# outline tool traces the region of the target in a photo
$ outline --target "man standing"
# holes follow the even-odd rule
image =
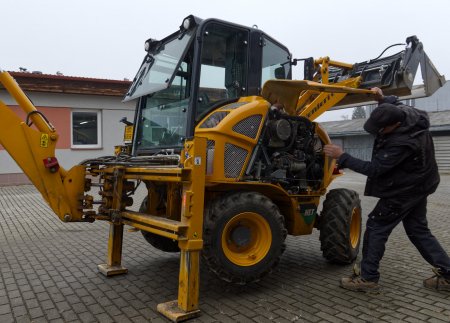
[[[336,145],[326,145],[323,150],[326,155],[336,159],[340,168],[347,168],[367,176],[365,195],[374,196],[380,198],[373,211],[369,213],[364,236],[360,274],[347,278],[342,278],[340,283],[343,288],[358,291],[379,290],[378,280],[380,275],[378,269],[385,250],[385,245],[391,232],[398,223],[402,222],[408,237],[421,254],[424,259],[433,266],[436,275],[423,281],[424,287],[450,291],[450,258],[429,230],[426,215],[427,196],[436,190],[440,179],[434,153],[434,147],[429,128],[429,119],[426,112],[401,104],[395,96],[384,97],[381,89],[374,88],[379,104],[364,125],[366,131],[376,136],[371,161],[364,161],[351,156]]]

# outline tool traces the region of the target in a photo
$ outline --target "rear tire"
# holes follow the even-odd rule
[[[239,192],[220,197],[212,202],[207,208],[204,223],[204,232],[203,236],[204,244],[202,255],[209,269],[224,281],[242,285],[248,283],[257,281],[271,272],[278,263],[285,248],[285,240],[287,233],[285,228],[284,219],[276,205],[264,195],[254,192]]]
[[[320,234],[321,248],[323,255],[329,262],[341,264],[348,264],[353,262],[356,258],[359,251],[361,236],[361,225],[362,221],[361,214],[361,208],[359,196],[355,191],[344,189],[335,189],[329,191],[323,204],[323,208],[320,221]]]
[[[157,249],[166,252],[179,252],[180,250],[178,246],[178,241],[173,240],[165,237],[148,232],[144,231],[141,231],[142,234],[147,242]],[[144,213],[148,212],[147,211],[147,207],[148,197],[146,197],[141,204],[139,212]]]

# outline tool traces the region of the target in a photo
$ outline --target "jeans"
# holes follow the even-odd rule
[[[443,276],[448,279],[450,278],[450,259],[446,252],[429,230],[426,215],[427,196],[413,196],[405,198],[397,197],[388,199],[384,198],[380,199],[374,209],[369,215],[364,236],[363,245],[361,267],[361,276],[364,280],[378,282],[380,275],[378,271],[380,261],[384,255],[385,245],[392,230],[396,227],[398,223],[402,222],[405,230],[408,237],[426,261],[431,265],[439,269]]]

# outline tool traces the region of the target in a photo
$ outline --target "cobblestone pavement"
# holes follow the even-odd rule
[[[167,254],[156,250],[146,243],[140,233],[125,231],[123,264],[130,270],[127,275],[106,278],[97,272],[97,264],[104,263],[107,246],[108,224],[103,222],[88,224],[65,224],[59,221],[32,186],[0,187],[0,322],[167,322],[155,311],[158,303],[176,299],[177,291],[179,254]],[[406,237],[403,227],[399,226],[393,233],[387,245],[387,251],[381,266],[383,291],[379,294],[371,295],[346,291],[338,287],[337,280],[351,272],[351,266],[339,266],[328,264],[321,255],[318,233],[301,237],[288,237],[286,250],[276,271],[261,282],[242,287],[235,287],[219,281],[203,268],[201,272],[200,305],[203,315],[192,322],[329,322],[450,322],[450,293],[425,290],[421,281],[431,275],[430,267],[421,257]],[[446,250],[450,253],[450,176],[445,176],[438,190],[429,200],[429,221],[433,232]],[[332,186],[356,189],[362,195],[365,177],[351,173],[338,179]],[[370,211],[376,200],[372,198],[362,197],[364,216]]]

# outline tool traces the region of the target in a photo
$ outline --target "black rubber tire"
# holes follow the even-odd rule
[[[359,250],[361,238],[361,207],[358,193],[352,190],[344,189],[334,189],[329,191],[323,204],[323,209],[321,213],[320,224],[320,236],[321,248],[324,257],[327,261],[338,264],[348,264],[353,262],[357,257]],[[355,223],[353,229],[355,232],[351,233],[352,216],[358,217],[352,221],[360,221]]]
[[[178,241],[154,234],[149,232],[141,231],[142,234],[147,242],[157,249],[166,252],[180,252],[180,250],[178,246]],[[147,209],[147,205],[148,197],[146,197],[141,204],[139,212],[146,213]]]
[[[203,259],[208,269],[217,275],[221,280],[232,283],[242,285],[252,282],[258,281],[263,277],[271,272],[276,267],[285,248],[285,241],[287,233],[285,226],[284,219],[278,208],[272,201],[262,194],[254,192],[237,192],[229,195],[221,196],[207,205],[205,212],[203,241],[204,239],[204,248],[202,254]],[[262,217],[268,224],[272,238],[272,242],[266,255],[260,261],[255,264],[247,266],[238,265],[234,263],[226,256],[222,247],[222,235],[227,224],[231,219],[237,215],[246,212],[252,212]]]

